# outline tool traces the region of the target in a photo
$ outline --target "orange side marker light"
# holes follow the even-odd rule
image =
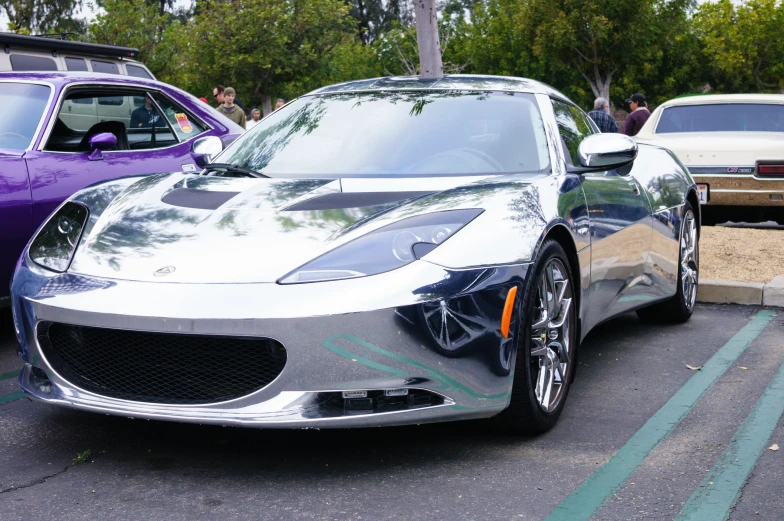
[[[501,332],[505,339],[509,337],[509,329],[514,306],[514,304],[518,288],[515,286],[509,290],[504,307],[501,322]]]

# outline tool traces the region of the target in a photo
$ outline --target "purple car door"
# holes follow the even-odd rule
[[[114,85],[110,87],[106,86],[72,87],[65,92],[38,150],[28,152],[25,157],[29,171],[33,203],[33,225],[37,226],[67,197],[81,188],[99,182],[124,176],[177,171],[197,171],[189,150],[194,138],[207,130],[206,126],[161,93]]]
[[[9,282],[16,262],[32,232],[32,214],[30,188],[27,169],[23,157],[25,150],[31,146],[43,118],[43,114],[51,96],[52,88],[46,85],[19,81],[2,81],[0,85],[0,103],[3,107],[3,113],[0,119],[0,307],[9,293]]]

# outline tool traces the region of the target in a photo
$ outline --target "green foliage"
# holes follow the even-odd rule
[[[653,105],[678,95],[701,92],[708,85],[723,91],[784,90],[784,6],[781,0],[718,1],[696,4],[694,0],[439,0],[439,27],[445,72],[526,76],[552,85],[588,109],[597,94],[608,95],[619,106],[632,92],[644,92]],[[215,84],[232,85],[248,107],[280,97],[289,99],[326,84],[385,75],[417,74],[419,64],[412,0],[197,0],[194,11],[174,9],[172,0],[97,0],[106,13],[98,15],[88,30],[90,41],[140,48],[140,59],[161,79],[208,98]],[[81,0],[0,0],[0,6],[32,6],[50,13],[54,6],[71,15]],[[23,22],[36,29],[52,25]],[[39,13],[37,20],[49,20]]]
[[[188,29],[188,54],[191,60],[193,84],[204,88],[203,77],[213,84],[219,83],[235,87],[241,96],[263,102],[267,113],[270,97],[284,91],[288,83],[299,82],[322,67],[322,60],[344,41],[346,33],[353,28],[353,21],[348,16],[348,6],[341,0],[212,0],[207,8],[198,13]]]
[[[714,81],[714,86],[721,90],[734,91],[782,90],[784,86],[784,36],[781,31],[784,26],[784,4],[779,0],[751,0],[737,5],[730,0],[720,0],[714,3],[705,3],[701,5],[694,20],[695,29],[702,42]]]
[[[82,34],[86,27],[85,21],[74,18],[74,13],[82,6],[82,0],[0,0],[0,10],[5,13],[9,20],[8,31],[23,34],[39,34],[72,32]]]

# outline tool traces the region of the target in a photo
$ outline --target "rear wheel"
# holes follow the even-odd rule
[[[636,311],[638,315],[642,320],[680,323],[689,320],[695,308],[698,286],[699,248],[696,217],[690,204],[686,202],[686,209],[682,224],[679,261],[677,291],[673,298]]]
[[[538,434],[547,431],[555,424],[563,409],[567,397],[574,368],[576,345],[576,305],[574,280],[565,251],[556,241],[550,240],[544,243],[524,292],[522,309],[525,316],[519,333],[511,401],[509,407],[501,415],[501,419],[512,432],[523,434]]]

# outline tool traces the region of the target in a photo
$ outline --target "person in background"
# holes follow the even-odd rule
[[[235,90],[231,87],[226,87],[222,93],[223,100],[223,104],[219,106],[217,110],[239,125],[244,128],[247,119],[245,113],[239,106],[234,103],[235,97]]]
[[[588,113],[588,115],[596,124],[602,133],[617,133],[619,129],[617,124],[610,114],[610,109],[608,101],[602,97],[597,97],[594,103],[594,110]]]
[[[253,108],[251,111],[251,118],[246,123],[246,130],[250,130],[252,128],[257,124],[258,124],[261,118],[261,111],[257,108]]]
[[[650,112],[647,108],[646,97],[641,93],[634,93],[626,102],[629,106],[631,112],[624,122],[623,133],[629,136],[635,136],[640,130],[650,116]]]
[[[131,114],[129,128],[150,128],[154,125],[157,127],[163,127],[165,124],[160,117],[157,112],[152,106],[152,102],[149,97],[145,97],[145,104],[135,109]]]
[[[220,107],[224,102],[224,93],[226,88],[222,85],[218,85],[213,88],[213,96]],[[243,104],[240,100],[235,97],[234,104],[238,106],[245,112],[245,108]]]
[[[274,109],[275,110],[277,110],[286,104],[285,100],[281,98],[280,98],[278,99],[277,100]]]

